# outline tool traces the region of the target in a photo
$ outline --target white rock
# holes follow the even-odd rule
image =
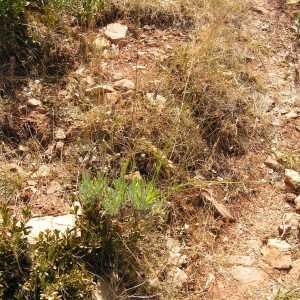
[[[284,180],[285,184],[292,188],[296,191],[299,191],[300,189],[300,173],[290,169],[286,169],[285,172],[285,176]]]
[[[299,116],[297,112],[293,111],[292,111],[288,113],[287,113],[285,117],[286,117],[286,119],[290,120],[291,119],[295,119],[299,117],[297,116]]]
[[[58,128],[55,132],[55,140],[62,140],[66,139],[66,135],[65,131],[61,128]]]
[[[280,239],[269,239],[267,244],[269,247],[273,247],[276,248],[281,251],[284,252],[291,250],[291,245],[285,241]]]
[[[128,29],[128,27],[119,23],[113,23],[106,26],[104,33],[106,37],[114,41],[117,40],[124,39],[126,36]]]
[[[126,79],[122,79],[117,81],[113,83],[114,88],[119,89],[126,91],[135,89],[135,83],[131,80]]]
[[[233,278],[243,284],[257,284],[266,280],[267,276],[264,272],[259,269],[253,267],[239,266],[234,266],[236,267],[232,267],[229,271]]]
[[[42,106],[42,102],[39,100],[34,98],[30,98],[27,103],[29,103],[27,104],[33,107]]]
[[[46,232],[47,230],[52,231],[58,230],[60,233],[64,233],[68,230],[70,230],[74,228],[75,227],[76,219],[75,215],[71,214],[66,214],[68,215],[57,216],[53,216],[35,217],[30,219],[26,224],[27,227],[31,227],[29,228],[30,234],[29,232],[28,239],[29,243],[33,244],[37,241],[36,240],[41,232]]]

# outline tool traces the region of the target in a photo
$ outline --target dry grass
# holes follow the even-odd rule
[[[243,154],[251,137],[257,134],[259,124],[252,121],[256,118],[254,114],[255,100],[253,96],[259,87],[257,80],[247,63],[248,52],[247,39],[236,24],[242,15],[237,14],[233,20],[232,14],[239,12],[237,7],[235,11],[231,1],[212,1],[215,5],[219,3],[219,8],[212,6],[207,11],[213,13],[207,15],[210,22],[203,27],[197,30],[191,42],[178,48],[169,64],[171,72],[171,87],[182,103],[189,103],[195,119],[203,131],[204,138],[213,151],[222,152],[226,154]],[[231,25],[227,26],[230,19]],[[223,7],[224,3],[228,6]]]
[[[122,1],[116,0],[112,0],[113,5],[117,10],[122,17],[135,21],[142,25],[146,25],[153,24],[159,27],[175,26],[184,27],[189,27],[193,25],[195,18],[194,9],[199,6],[199,1],[191,0],[178,0],[166,1],[156,0],[152,1],[142,0],[128,0]]]

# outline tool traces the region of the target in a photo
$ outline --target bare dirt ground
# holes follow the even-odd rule
[[[212,267],[211,274],[207,278],[210,283],[205,299],[273,299],[279,290],[291,290],[299,287],[299,278],[292,277],[288,270],[277,270],[271,267],[264,259],[262,255],[262,249],[269,239],[279,237],[278,228],[295,209],[285,201],[286,191],[283,185],[283,174],[275,172],[265,166],[264,161],[268,155],[269,150],[261,150],[260,153],[251,154],[241,162],[241,168],[250,163],[251,175],[247,179],[255,181],[254,188],[256,192],[251,198],[235,208],[238,212],[237,221],[234,225],[228,227],[227,231],[213,251],[207,255]],[[266,97],[275,101],[269,113],[274,131],[274,138],[270,141],[272,150],[291,154],[299,155],[300,143],[299,118],[289,118],[288,112],[300,110],[295,101],[299,101],[299,83],[295,83],[296,70],[298,61],[296,40],[288,24],[289,20],[287,16],[280,8],[281,6],[268,1],[254,1],[252,10],[250,10],[246,26],[251,29],[253,39],[264,39],[272,54],[261,57],[261,67],[266,75],[265,80]],[[292,261],[300,258],[299,240],[290,238],[290,242],[292,246]]]

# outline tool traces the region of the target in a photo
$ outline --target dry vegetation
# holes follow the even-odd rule
[[[90,294],[92,283],[101,275],[111,284],[115,297],[126,298],[128,294],[161,295],[163,299],[180,298],[188,290],[197,294],[196,286],[174,289],[166,279],[167,270],[159,270],[159,264],[165,260],[164,235],[168,230],[176,237],[187,220],[194,220],[203,216],[212,227],[214,220],[211,213],[199,215],[199,205],[193,205],[191,190],[195,181],[205,187],[219,176],[235,181],[239,179],[237,173],[233,179],[227,158],[244,155],[264,131],[265,125],[256,113],[256,99],[261,92],[258,75],[252,70],[253,56],[257,50],[242,27],[244,7],[231,0],[195,1],[154,1],[118,0],[107,3],[97,2],[97,10],[81,11],[78,7],[81,1],[65,1],[75,6],[54,6],[57,1],[40,8],[37,2],[32,3],[20,17],[28,22],[26,29],[13,29],[23,40],[19,44],[13,36],[5,51],[0,53],[0,62],[12,60],[6,67],[1,67],[1,110],[0,115],[1,161],[0,199],[16,211],[27,205],[37,214],[61,212],[58,206],[52,212],[47,203],[39,210],[34,205],[51,181],[55,179],[62,185],[63,192],[59,196],[69,208],[74,200],[80,200],[85,214],[79,226],[83,237],[79,242],[73,234],[62,238],[52,235],[42,237],[36,248],[31,268],[22,280],[17,272],[15,276],[23,287],[8,286],[10,278],[2,276],[4,266],[0,265],[0,291],[9,297],[13,294],[20,299],[45,299],[51,295],[56,299],[85,299],[80,288]],[[98,84],[105,84],[114,76],[106,66],[120,59],[121,65],[128,61],[137,66],[142,35],[153,34],[143,25],[154,26],[151,30],[165,30],[167,43],[171,44],[166,55],[153,61],[148,59],[149,73],[143,74],[135,70],[125,74],[134,79],[137,88],[126,93],[92,93],[89,89]],[[117,192],[108,198],[108,190],[100,197],[98,193],[92,200],[103,204],[108,199],[119,208],[119,196],[134,188],[125,182],[137,177],[142,187],[136,193],[151,195],[165,200],[159,217],[134,205],[116,209],[117,217],[95,203],[87,205],[79,188],[84,182],[84,174],[91,176],[86,193],[99,189],[94,178],[104,177],[107,185]],[[100,28],[108,23],[120,19],[130,27],[131,56],[124,56],[123,46],[115,53],[112,49],[95,50],[94,40]],[[59,278],[55,271],[50,279],[38,275],[42,266],[44,273],[55,264],[62,270]],[[39,261],[47,250],[60,257],[63,262]],[[1,253],[14,251],[5,247],[11,243],[18,248],[23,240],[8,240],[0,248]],[[60,145],[54,138],[58,128],[63,128],[66,137]],[[7,222],[3,230],[23,232],[23,228]],[[167,102],[149,101],[149,92],[162,96]],[[159,284],[150,287],[145,283],[152,276],[158,277]],[[30,98],[39,99],[43,103],[36,106],[27,103]],[[117,178],[125,179],[123,189],[114,185]],[[39,169],[44,166],[50,169],[44,176]],[[69,290],[61,290],[61,279]],[[101,255],[102,266],[94,264]],[[80,270],[71,266],[80,263]],[[184,239],[189,239],[189,234],[185,233]],[[17,46],[11,50],[10,44]],[[107,219],[113,215],[112,221]]]

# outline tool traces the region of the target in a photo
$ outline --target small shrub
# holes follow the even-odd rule
[[[80,241],[74,232],[68,232],[63,236],[58,232],[41,234],[41,235],[33,250],[32,263],[29,276],[27,280],[23,285],[18,294],[18,299],[39,299],[43,300],[50,299],[91,299],[91,294],[93,283],[93,276],[86,271],[83,263],[80,257],[82,253]]]
[[[1,206],[0,209],[0,299],[13,299],[16,292],[27,277],[29,268],[28,247],[26,236],[28,232],[24,222],[19,222],[15,216],[12,216],[10,209],[6,206]],[[28,213],[24,210],[24,217],[28,218]]]

